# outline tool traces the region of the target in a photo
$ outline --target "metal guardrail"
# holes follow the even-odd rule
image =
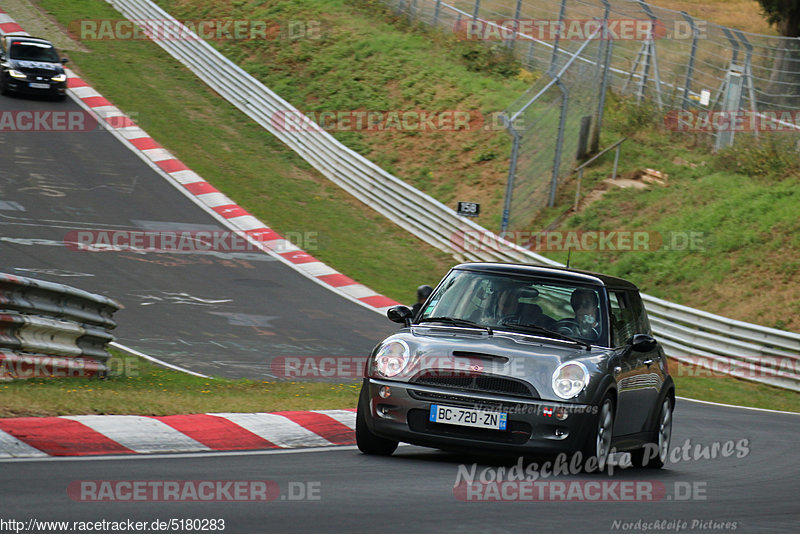
[[[155,42],[182,63],[219,94],[290,147],[322,174],[360,200],[427,243],[453,255],[458,260],[516,262],[554,266],[563,265],[505,240],[473,222],[457,215],[455,211],[405,183],[342,144],[322,129],[301,129],[281,128],[275,117],[301,113],[249,74],[180,24],[166,12],[148,0],[105,0],[129,19],[170,21],[167,27],[180,29],[182,38],[163,36]],[[646,306],[653,319],[653,330],[664,342],[668,355],[681,361],[720,373],[800,391],[800,334],[745,323],[644,295]],[[742,374],[743,365],[749,362],[760,362],[755,372]],[[187,34],[195,35],[192,39],[185,39]]]
[[[108,331],[116,327],[111,315],[120,308],[119,304],[109,298],[64,285],[0,273],[0,378],[26,378],[46,376],[90,376],[104,373],[107,369],[105,364],[109,357],[105,347],[114,338]]]

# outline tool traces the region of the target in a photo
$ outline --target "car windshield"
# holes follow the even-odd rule
[[[52,46],[40,43],[24,42],[13,42],[10,47],[9,54],[10,59],[56,63],[60,61],[57,52]]]
[[[427,305],[419,317],[418,322],[439,318],[448,318],[467,321],[496,330],[508,330],[550,337],[545,330],[591,344],[608,346],[608,332],[606,314],[601,311],[607,308],[605,290],[596,286],[583,286],[567,282],[493,273],[456,270],[449,273],[428,301]]]

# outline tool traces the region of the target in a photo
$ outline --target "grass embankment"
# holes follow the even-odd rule
[[[653,127],[659,117],[610,99],[603,145],[624,134],[633,137],[623,146],[622,176],[648,166],[670,173],[669,188],[609,191],[604,199],[563,222],[563,228],[703,232],[705,250],[572,254],[573,265],[628,276],[648,292],[745,320],[797,330],[800,307],[798,275],[798,221],[790,206],[797,205],[796,165],[781,157],[780,147],[746,150],[713,157],[694,135],[664,133]],[[320,232],[319,247],[309,252],[352,277],[400,301],[411,301],[416,284],[436,281],[453,261],[425,246],[351,198],[317,174],[290,151],[218,97],[151,42],[150,41],[83,41],[89,52],[70,52],[75,70],[122,109],[133,113],[149,133],[212,183],[279,232]],[[222,11],[230,18],[325,20],[322,40],[219,43],[229,53],[298,107],[309,110],[472,109],[496,112],[520,94],[534,76],[511,67],[502,55],[443,35],[421,34],[397,21],[387,24],[386,12],[338,2],[218,2],[196,0],[162,3],[179,16],[211,19]],[[45,380],[3,385],[0,390],[19,396],[18,413],[49,413],[49,402],[36,403],[23,395],[53,391],[53,397],[83,399],[69,407],[70,413],[132,413],[147,413],[291,409],[306,395],[312,408],[354,406],[355,394],[344,384],[339,401],[319,405],[315,396],[331,386],[219,381],[209,382],[186,377],[153,384],[139,377],[75,383]],[[344,141],[447,203],[466,191],[476,191],[490,214],[497,208],[509,152],[502,132],[469,137],[470,132],[392,133],[343,132]],[[793,409],[778,399],[798,395],[724,378],[678,377],[679,394],[723,402],[759,402],[763,408]],[[101,0],[38,0],[64,27],[75,20],[118,18],[118,14]],[[539,231],[572,204],[569,185],[562,190],[557,208],[541,214]],[[585,176],[584,191],[599,188],[610,167],[608,157]],[[254,398],[253,404],[202,404],[234,393]],[[101,398],[127,395],[131,397],[113,407],[103,407]],[[186,389],[188,402],[181,405],[174,400]],[[261,389],[275,404],[254,397]]]

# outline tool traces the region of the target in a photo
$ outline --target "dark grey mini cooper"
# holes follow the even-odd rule
[[[455,266],[436,287],[415,318],[404,305],[389,309],[388,318],[405,326],[374,348],[368,360],[358,406],[356,433],[359,450],[368,454],[391,454],[401,442],[446,449],[508,453],[529,456],[579,452],[602,470],[611,450],[630,451],[633,465],[661,468],[666,461],[671,433],[675,391],[664,352],[653,336],[637,287],[621,278],[573,270],[510,264],[472,263]]]

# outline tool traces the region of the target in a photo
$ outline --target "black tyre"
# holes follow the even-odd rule
[[[613,402],[610,396],[606,396],[600,404],[597,421],[594,430],[589,436],[583,450],[584,464],[589,458],[594,457],[597,459],[597,470],[601,472],[605,471],[611,448],[611,442],[613,434],[614,408]]]
[[[369,403],[366,387],[362,386],[358,405],[356,423],[356,437],[357,445],[360,451],[365,454],[387,456],[392,454],[398,446],[398,442],[380,437],[372,433],[369,429],[366,422],[366,413],[369,408]]]
[[[643,467],[656,469],[660,469],[666,464],[668,456],[672,430],[672,415],[673,407],[672,400],[667,396],[662,403],[656,425],[656,442],[647,444],[646,446],[631,453],[631,460],[633,465],[637,467]]]

